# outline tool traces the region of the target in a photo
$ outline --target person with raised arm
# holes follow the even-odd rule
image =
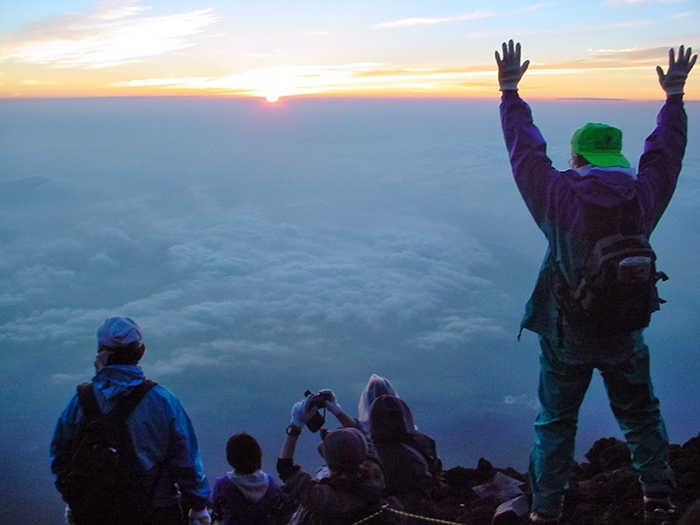
[[[533,121],[531,108],[522,99],[517,88],[530,63],[521,59],[521,44],[502,43],[502,54],[495,52],[501,96],[500,113],[502,129],[515,182],[533,218],[549,243],[534,289],[520,327],[538,333],[540,346],[539,415],[535,423],[535,443],[530,456],[529,477],[533,495],[530,518],[533,523],[559,524],[573,460],[579,409],[596,367],[602,376],[614,415],[627,442],[633,465],[638,472],[644,499],[644,520],[648,523],[673,513],[674,507],[670,498],[675,486],[669,459],[669,442],[658,399],[654,395],[650,373],[649,350],[642,335],[652,313],[660,307],[655,285],[661,274],[655,271],[654,255],[647,241],[674,194],[687,142],[687,119],[683,102],[684,84],[697,58],[689,48],[670,49],[668,69],[655,68],[666,99],[658,115],[656,127],[647,138],[636,171],[622,153],[622,131],[604,123],[588,123],[572,135],[570,169],[556,170],[546,152],[547,143]],[[622,240],[635,248],[634,256],[620,259],[614,272],[601,273],[607,263],[602,259],[601,240]],[[608,253],[617,253],[622,249],[609,243]]]

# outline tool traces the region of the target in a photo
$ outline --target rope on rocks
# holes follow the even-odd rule
[[[463,525],[463,524],[455,522],[417,515],[391,508],[388,504],[384,504],[380,510],[352,524],[353,525],[358,525],[370,520],[386,511],[403,516],[412,518],[432,523],[436,523],[444,525]]]

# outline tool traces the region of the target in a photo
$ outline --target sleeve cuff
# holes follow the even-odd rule
[[[291,458],[278,458],[277,463],[277,471],[279,476],[282,481],[284,481],[290,476],[301,469],[300,465],[294,464],[293,459]]]

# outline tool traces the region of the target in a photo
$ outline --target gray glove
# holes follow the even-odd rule
[[[688,74],[696,62],[697,54],[691,57],[692,47],[685,50],[683,45],[679,46],[678,59],[675,59],[673,47],[669,49],[669,64],[667,73],[665,75],[661,66],[657,66],[656,69],[661,87],[666,92],[667,96],[674,95],[682,95]]]
[[[501,91],[513,91],[517,90],[518,83],[528,68],[529,64],[529,59],[521,64],[521,46],[519,42],[515,46],[512,38],[506,45],[505,41],[502,45],[503,58],[502,59],[498,51],[495,51],[495,56],[499,71],[498,72],[499,87]]]

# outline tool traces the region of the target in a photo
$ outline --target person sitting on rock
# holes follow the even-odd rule
[[[397,497],[408,509],[414,502],[431,500],[439,483],[442,465],[437,453],[435,442],[430,436],[416,430],[412,414],[408,405],[400,398],[390,395],[383,395],[375,399],[370,408],[370,436],[384,468],[386,479],[386,488],[385,495]]]

